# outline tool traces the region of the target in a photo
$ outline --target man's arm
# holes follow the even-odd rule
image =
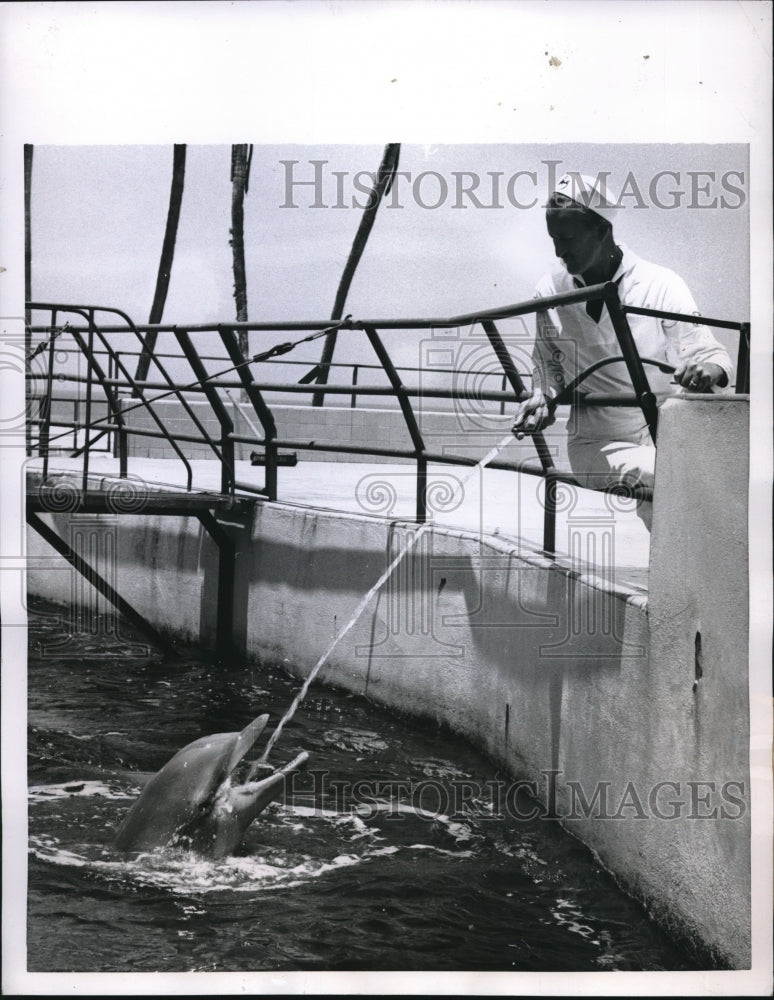
[[[675,366],[675,381],[690,391],[707,392],[715,385],[724,387],[730,384],[733,371],[733,365],[728,353],[711,332],[711,328],[686,321],[676,321],[662,320],[662,328],[668,341],[667,360]],[[693,296],[685,283],[678,275],[671,272],[662,307],[665,311],[699,315]]]
[[[555,418],[553,411],[548,408],[548,400],[556,396],[564,384],[564,373],[562,365],[556,358],[557,350],[558,329],[553,325],[549,312],[541,311],[536,314],[536,337],[533,349],[533,389],[530,397],[517,405],[512,430],[517,439],[522,439],[526,433],[536,432],[554,422]]]
[[[540,388],[534,388],[531,396],[517,405],[512,430],[517,439],[521,440],[526,434],[538,431],[554,422],[555,418],[553,411],[549,410],[547,398]]]
[[[722,388],[728,385],[728,376],[725,370],[719,365],[712,362],[693,361],[685,362],[675,369],[675,381],[685,388],[699,393],[709,391],[715,384]]]

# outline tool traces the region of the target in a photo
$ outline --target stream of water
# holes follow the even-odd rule
[[[171,847],[128,859],[112,846],[115,831],[139,790],[138,772],[156,772],[181,746],[205,734],[236,731],[265,711],[274,727],[301,685],[277,665],[215,664],[195,650],[183,650],[180,659],[166,661],[121,623],[119,637],[104,627],[86,635],[73,628],[69,610],[34,600],[30,610],[28,753],[30,847],[28,903],[28,967],[30,972],[140,972],[298,970],[489,970],[518,971],[685,970],[698,968],[605,873],[586,849],[554,823],[499,814],[486,790],[507,776],[453,733],[384,711],[361,698],[315,684],[284,731],[271,759],[278,766],[305,749],[311,758],[307,772],[251,826],[238,855],[213,862]]]

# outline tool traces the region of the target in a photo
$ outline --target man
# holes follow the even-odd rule
[[[563,266],[546,275],[537,285],[537,298],[615,280],[621,301],[627,305],[698,315],[696,304],[685,282],[672,271],[645,261],[615,241],[611,221],[618,207],[602,179],[576,174],[564,174],[549,199],[546,214],[547,230]],[[598,360],[622,354],[609,315],[601,300],[538,312],[534,359],[533,395],[517,407],[512,431],[518,439],[554,422],[547,405],[571,379]],[[583,485],[595,488],[613,485],[653,487],[655,449],[640,407],[572,406],[568,426],[568,453],[574,477]],[[640,357],[665,362],[677,368],[673,376],[665,375],[657,368],[646,365],[646,373],[653,393],[675,393],[682,387],[695,393],[729,385],[733,368],[729,356],[706,327],[630,314],[628,320]],[[607,365],[593,373],[579,388],[580,393],[634,391],[624,361]],[[650,530],[651,503],[640,501],[637,512]]]

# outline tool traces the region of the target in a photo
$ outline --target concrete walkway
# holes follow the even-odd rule
[[[532,550],[542,547],[544,482],[538,478],[490,468],[476,473],[460,487],[469,469],[435,464],[428,471],[428,515],[438,524],[484,534],[494,534]],[[615,496],[567,487],[560,488],[556,532],[557,552],[578,563],[593,563],[610,582],[646,592],[650,536],[635,514],[633,502]],[[343,511],[393,520],[415,519],[416,473],[408,464],[300,462],[295,466],[278,469],[278,502],[336,511]],[[129,479],[155,487],[185,488],[186,480],[184,465],[176,459],[129,458]],[[192,460],[194,490],[220,491],[220,464],[213,460]],[[118,475],[118,460],[107,455],[91,454],[89,475],[113,477]],[[266,470],[242,461],[236,463],[235,480],[261,488]],[[69,474],[78,482],[83,460],[64,457],[51,457],[48,471]],[[28,468],[40,470],[43,459],[31,459]]]

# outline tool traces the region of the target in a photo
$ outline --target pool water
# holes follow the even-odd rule
[[[273,751],[272,764],[283,764],[304,749],[311,755],[307,771],[251,825],[238,854],[214,862],[172,847],[128,858],[112,846],[117,827],[140,790],[139,773],[156,772],[179,748],[203,735],[239,730],[258,714],[271,713],[271,731],[301,685],[278,665],[217,664],[195,649],[181,649],[179,659],[165,659],[122,623],[118,635],[108,621],[82,632],[67,609],[33,600],[30,611],[29,686],[29,810],[28,969],[32,972],[139,972],[313,970],[483,970],[530,971],[686,970],[700,967],[651,922],[642,908],[624,894],[582,845],[553,822],[498,809],[492,790],[508,777],[462,739],[434,726],[390,713],[358,697],[315,684]]]

